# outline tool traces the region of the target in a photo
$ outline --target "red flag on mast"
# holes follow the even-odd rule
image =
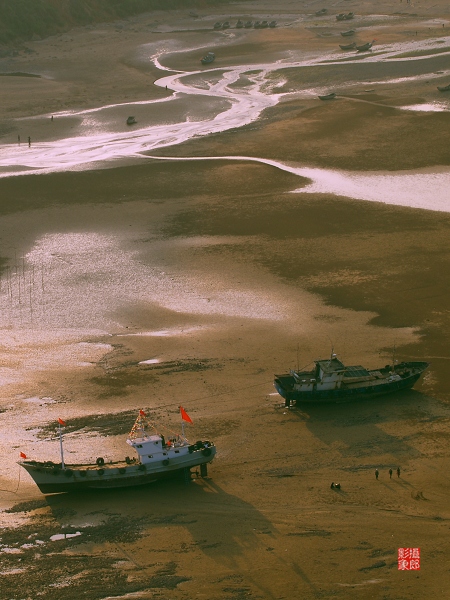
[[[143,410],[139,410],[139,416],[141,416],[145,417],[146,415],[146,414]]]
[[[60,425],[64,427],[66,426],[66,422],[60,418],[58,418],[58,421],[59,425]]]
[[[180,412],[182,420],[187,421],[185,422],[193,423],[192,419],[189,416],[186,412],[183,407],[180,406]]]
[[[26,459],[27,457],[27,455],[25,453],[21,452],[20,453],[20,458],[22,458]]]

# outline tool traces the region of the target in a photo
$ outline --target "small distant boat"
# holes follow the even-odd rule
[[[372,40],[374,41],[358,46],[356,46],[356,48],[359,52],[364,51],[370,50],[372,47],[375,40]]]
[[[215,55],[213,52],[209,52],[201,59],[201,63],[204,64],[211,64],[215,59]]]
[[[128,125],[132,125],[137,123],[137,122],[134,116],[129,116],[126,121],[127,126]]]
[[[321,9],[315,12],[316,17],[317,16],[321,16],[325,15],[328,11],[328,9],[324,8],[322,9]]]
[[[230,27],[230,23],[227,21],[225,21],[222,25],[222,29],[226,29]]]
[[[277,22],[278,21],[274,20],[269,23],[269,27],[274,28],[277,26]]]
[[[214,29],[221,29],[222,27],[222,23],[220,22],[216,22],[214,25]]]
[[[244,26],[246,28],[252,28],[253,24],[253,22],[251,21],[247,21]]]
[[[254,28],[260,28],[261,26],[261,22],[259,21],[255,21],[254,26]]]
[[[449,84],[445,86],[437,86],[437,89],[442,92],[449,91],[450,91],[450,84]]]
[[[243,21],[239,20],[238,20],[236,24],[236,28],[243,28],[244,26],[244,25]]]
[[[343,32],[341,32],[341,36],[346,37],[347,37],[351,36],[355,34],[355,30],[353,29]]]
[[[354,13],[352,12],[348,12],[350,13],[341,13],[336,16],[336,20],[341,21],[347,20],[351,20],[354,16]]]
[[[351,43],[346,45],[339,45],[342,50],[351,50],[356,48],[356,42]]]
[[[267,28],[269,24],[267,20],[263,20],[261,23],[261,28]]]
[[[330,100],[336,98],[336,93],[333,92],[326,95],[318,95],[319,99],[324,100]]]

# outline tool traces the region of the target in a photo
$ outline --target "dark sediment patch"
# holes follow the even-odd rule
[[[41,75],[23,72],[6,72],[4,73],[0,73],[0,76],[4,76],[5,77],[9,76],[14,77],[32,77],[41,78]]]
[[[2,595],[9,598],[16,597],[17,577],[20,572],[20,597],[39,597],[45,600],[58,600],[62,597],[72,600],[82,597],[91,600],[99,600],[109,595],[130,594],[147,590],[173,590],[181,583],[191,578],[177,575],[178,565],[173,561],[151,566],[145,578],[129,577],[128,569],[120,567],[120,559],[128,554],[117,545],[130,544],[142,537],[150,520],[143,516],[131,517],[109,516],[101,524],[85,527],[61,526],[59,522],[58,506],[49,514],[35,514],[26,526],[2,529],[0,540],[3,546],[18,552],[0,552],[0,568],[2,572]],[[84,544],[93,544],[103,547],[103,551],[85,553]],[[61,539],[50,540],[56,534],[61,534]],[[51,585],[49,585],[49,573],[51,573]]]

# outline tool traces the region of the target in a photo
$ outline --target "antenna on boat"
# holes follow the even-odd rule
[[[61,469],[65,469],[63,450],[62,425],[65,428],[66,424],[62,419],[58,418],[59,435],[60,441],[61,464]]]
[[[330,337],[327,338],[329,339],[331,346],[331,350],[330,363],[331,365],[331,359],[332,361],[335,356],[334,351],[334,346],[333,342]]]
[[[297,371],[298,373],[300,369],[299,368],[299,343],[297,343]]]

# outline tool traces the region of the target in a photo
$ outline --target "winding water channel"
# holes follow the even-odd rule
[[[166,160],[213,160],[220,159],[258,161],[309,179],[311,183],[296,192],[323,192],[359,199],[450,212],[450,168],[444,167],[415,171],[368,173],[326,170],[261,158],[235,156],[167,159],[150,155],[157,149],[181,144],[190,139],[241,127],[257,120],[265,109],[275,105],[285,98],[312,98],[325,91],[315,83],[311,68],[324,70],[323,80],[333,84],[334,73],[339,72],[340,89],[350,90],[362,84],[375,89],[399,81],[394,74],[401,60],[403,64],[404,80],[413,81],[450,74],[448,63],[449,52],[433,53],[450,45],[450,37],[377,47],[375,52],[362,56],[351,52],[336,54],[303,54],[300,60],[292,50],[286,57],[273,63],[254,64],[197,70],[189,72],[175,72],[163,65],[167,50],[156,44],[147,44],[140,49],[142,61],[151,61],[164,75],[154,83],[174,92],[170,98],[118,105],[110,105],[82,111],[66,111],[55,114],[56,119],[75,119],[77,136],[27,145],[0,145],[0,177],[95,168],[117,161],[133,162],[151,159]],[[302,69],[302,87],[293,92],[281,93],[277,91],[285,82],[283,72],[287,69]],[[138,120],[138,128],[123,130],[123,122],[118,120],[117,111],[126,107],[130,113],[145,107],[146,117]],[[450,111],[450,98],[444,97],[436,102],[404,109]],[[433,55],[433,69],[442,64],[439,74],[431,72],[427,60]]]

